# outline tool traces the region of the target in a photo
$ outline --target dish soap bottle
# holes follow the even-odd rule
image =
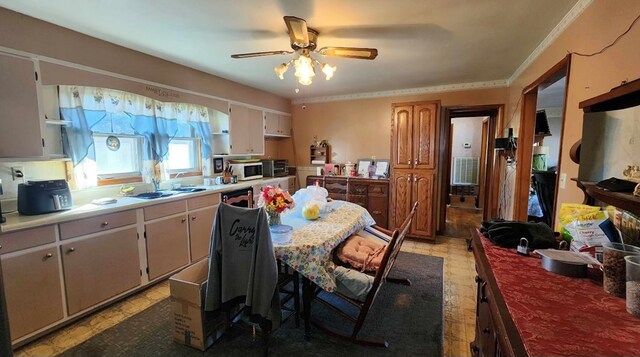
[[[370,164],[368,168],[368,174],[369,178],[374,178],[376,175],[377,165],[375,160],[375,156],[372,156]]]

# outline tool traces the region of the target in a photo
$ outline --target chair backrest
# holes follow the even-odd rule
[[[243,201],[247,201],[248,203],[248,208],[253,208],[253,194],[252,190],[248,190],[246,195],[241,195],[230,197],[226,196],[228,195],[223,195],[222,199],[224,203],[226,203],[230,205],[234,205],[234,203],[239,203]]]
[[[417,209],[419,202],[415,202],[411,211],[401,226],[393,231],[391,240],[383,256],[380,266],[375,275],[373,285],[365,301],[365,306],[370,306],[373,302],[394,264],[403,242],[411,226],[412,221]]]

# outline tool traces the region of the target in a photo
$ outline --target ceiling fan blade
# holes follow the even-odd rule
[[[368,48],[346,47],[324,47],[316,52],[326,56],[351,58],[372,60],[376,58],[378,54],[378,50],[374,48]]]
[[[284,16],[284,20],[287,26],[292,45],[301,48],[305,48],[309,46],[309,41],[308,30],[306,22],[304,19],[299,18],[292,16]]]
[[[295,53],[292,51],[267,51],[263,52],[256,52],[250,53],[234,54],[230,56],[233,58],[239,59],[243,58],[247,58],[264,56],[275,55],[285,55]]]

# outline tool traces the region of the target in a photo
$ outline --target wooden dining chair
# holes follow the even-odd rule
[[[381,264],[375,274],[373,284],[363,302],[347,296],[339,292],[331,293],[359,309],[358,316],[355,318],[344,311],[334,304],[324,299],[317,293],[315,299],[328,307],[345,318],[354,322],[354,327],[350,336],[339,333],[315,321],[312,321],[315,326],[329,334],[335,337],[345,339],[358,344],[388,347],[388,341],[383,341],[363,340],[358,338],[358,334],[362,327],[369,311],[375,300],[382,286],[385,281],[406,285],[410,285],[410,281],[406,279],[388,278],[389,273],[392,269],[403,242],[410,228],[411,224],[419,203],[415,202],[410,213],[400,227],[394,230],[391,234],[391,239],[384,253]],[[321,288],[318,292],[322,292]]]
[[[239,203],[243,201],[247,201],[248,203],[248,208],[253,208],[253,192],[252,190],[248,190],[246,195],[239,195],[231,197],[227,197],[229,196],[223,194],[222,201],[230,205],[235,205],[235,203]]]

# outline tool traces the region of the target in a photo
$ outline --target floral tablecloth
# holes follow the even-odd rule
[[[352,234],[365,227],[374,225],[375,221],[366,209],[358,205],[343,201],[333,201],[331,205],[333,210],[314,221],[309,221],[291,214],[283,214],[282,223],[293,227],[290,243],[274,245],[275,256],[284,262],[326,291],[331,292],[337,289],[334,274],[335,265],[332,261],[331,252],[336,246]]]

